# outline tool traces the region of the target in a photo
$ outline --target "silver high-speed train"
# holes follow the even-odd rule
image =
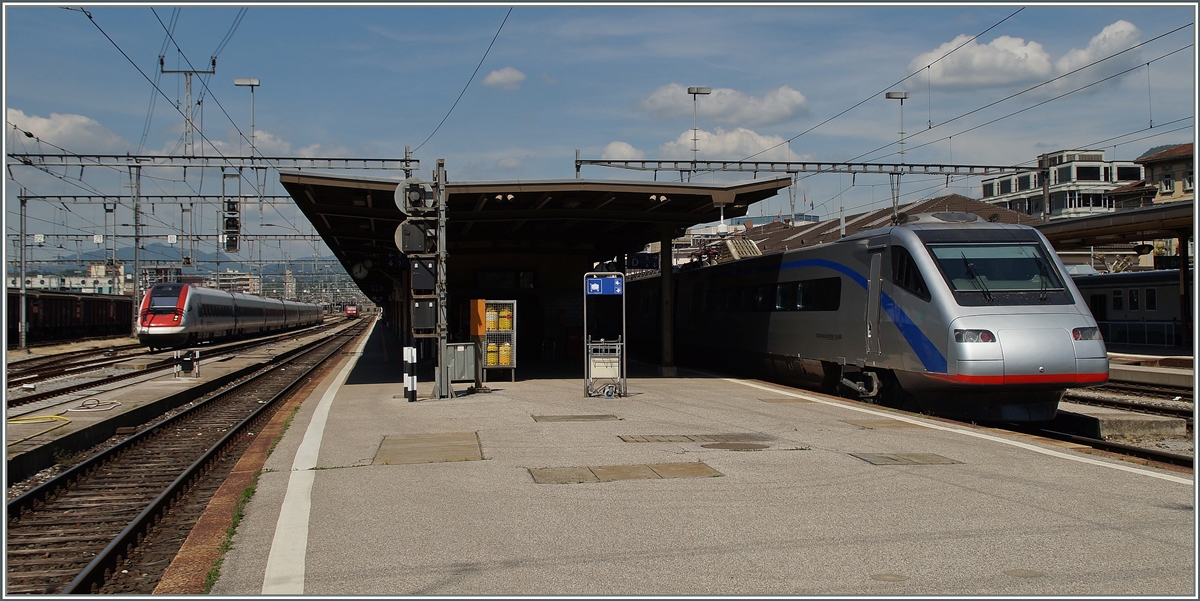
[[[323,310],[320,305],[275,299],[211,289],[188,284],[156,284],[144,296],[139,312],[138,341],[151,349],[182,347],[208,341],[253,337],[321,323],[323,319]]]
[[[675,358],[680,365],[698,365],[807,386],[961,419],[1009,421],[1052,420],[1064,389],[1105,383],[1108,377],[1107,350],[1087,305],[1043,235],[1030,227],[985,222],[968,213],[934,213],[902,217],[900,224],[867,231],[830,243],[686,271],[675,274]],[[657,332],[658,278],[629,284],[630,314],[647,323],[631,323],[630,333]],[[638,340],[630,338],[635,353]]]

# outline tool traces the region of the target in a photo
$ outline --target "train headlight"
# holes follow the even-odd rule
[[[1097,340],[1103,339],[1102,338],[1097,327],[1084,327],[1082,328],[1076,328],[1072,330],[1072,335],[1073,339],[1078,341]]]
[[[997,341],[995,337],[989,330],[963,330],[955,329],[954,334],[955,342],[962,343],[976,343],[978,342],[989,343]]]

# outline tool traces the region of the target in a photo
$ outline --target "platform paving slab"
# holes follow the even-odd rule
[[[371,342],[348,384],[332,399],[314,471],[302,583],[307,595],[934,595],[1190,595],[1195,592],[1194,487],[1192,476],[1096,457],[1037,440],[805,394],[808,403],[770,403],[760,398],[785,398],[791,393],[761,383],[689,376],[629,380],[630,397],[610,400],[582,398],[579,380],[493,382],[493,393],[411,403],[395,398],[400,385],[383,377],[399,367],[378,357],[382,345]],[[270,456],[212,593],[258,595],[296,452],[316,408],[310,397]],[[386,437],[476,432],[483,460],[383,465],[373,461]],[[707,448],[688,436],[740,434],[770,437],[769,448],[751,452]],[[644,466],[658,477],[601,481],[596,466]],[[653,466],[684,463],[708,466],[720,477],[664,477]],[[536,422],[532,415],[617,415],[617,421]],[[863,428],[846,421],[888,419],[919,423],[911,428]],[[908,457],[910,464],[874,465],[855,455]],[[659,442],[626,442],[622,436],[682,436]],[[912,461],[935,456],[955,462]]]

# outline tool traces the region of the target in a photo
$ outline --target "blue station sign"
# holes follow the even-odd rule
[[[609,277],[605,278],[585,278],[585,291],[587,295],[623,295],[623,277]]]

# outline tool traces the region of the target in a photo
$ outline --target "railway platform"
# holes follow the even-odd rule
[[[680,369],[674,378],[632,373],[627,398],[585,398],[581,375],[535,377],[490,384],[492,391],[409,403],[402,397],[400,348],[377,327],[352,356],[345,358],[299,407],[262,469],[211,593],[226,595],[516,595],[790,594],[795,595],[1196,595],[1194,476],[1086,453],[1073,445],[903,413],[753,381],[716,377]],[[173,563],[156,593],[195,593]],[[191,536],[176,562],[197,552]]]
[[[103,384],[61,396],[6,409],[6,481],[10,485],[55,464],[58,457],[70,456],[101,443],[114,435],[135,433],[137,427],[164,413],[220,388],[232,381],[265,365],[277,357],[330,333],[301,333],[268,346],[233,355],[208,358],[208,349],[201,347],[199,365],[193,373],[177,373],[172,369],[167,369],[132,380]],[[114,371],[144,369],[150,365],[172,357],[172,351],[137,356],[112,367]],[[98,346],[112,346],[118,342],[105,341]],[[130,343],[131,339],[117,339],[120,344]],[[86,348],[94,343],[76,343]]]

